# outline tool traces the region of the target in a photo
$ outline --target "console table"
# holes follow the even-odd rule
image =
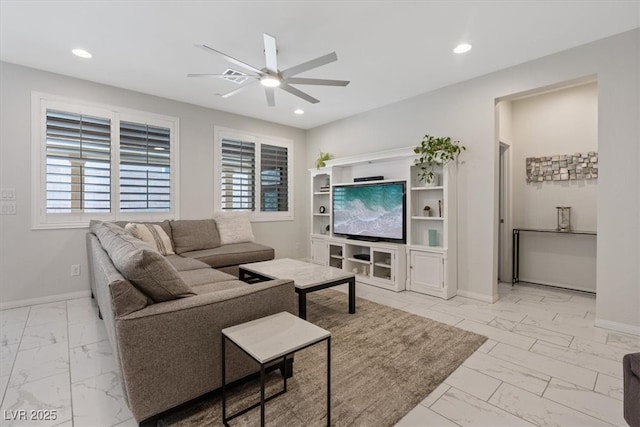
[[[572,235],[588,235],[597,236],[596,231],[584,231],[576,230],[562,231],[555,229],[536,229],[514,228],[512,238],[512,285],[519,282],[519,270],[520,248],[520,232],[546,233]]]

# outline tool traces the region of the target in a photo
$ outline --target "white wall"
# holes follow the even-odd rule
[[[597,227],[597,208],[598,180],[553,181],[526,183],[526,158],[597,151],[598,92],[597,83],[592,82],[511,101],[512,165],[512,199],[513,227],[552,229],[557,227],[557,206],[571,206],[572,229],[596,231]],[[520,238],[520,280],[561,286],[596,292],[596,238],[587,236],[523,233]]]
[[[495,123],[495,103],[498,98],[596,74],[599,89],[598,108],[598,129],[600,178],[598,184],[598,199],[597,324],[640,333],[639,274],[640,244],[639,177],[637,163],[639,158],[638,89],[640,34],[638,29],[425,94],[308,131],[308,163],[312,162],[319,151],[328,151],[339,157],[417,144],[425,133],[453,137],[468,147],[461,157],[458,181],[458,237],[459,289],[465,294],[490,299],[496,298],[497,215],[498,141]]]
[[[81,80],[6,63],[0,63],[0,86],[2,90],[0,105],[0,187],[15,188],[17,196],[17,216],[0,216],[0,306],[8,306],[13,302],[78,292],[88,293],[89,286],[85,244],[86,229],[32,231],[30,221],[31,200],[30,189],[30,102],[31,90],[103,104],[113,105],[180,118],[180,217],[190,219],[211,217],[214,197],[218,194],[213,187],[213,142],[215,125],[241,130],[287,138],[294,140],[294,189],[295,221],[254,223],[253,228],[257,241],[273,246],[278,257],[297,256],[305,249],[307,206],[305,200],[308,167],[304,131],[284,126]],[[70,264],[82,264],[82,274],[78,277],[70,277]]]

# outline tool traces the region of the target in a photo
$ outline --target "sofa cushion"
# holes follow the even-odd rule
[[[222,245],[245,242],[252,242],[255,240],[248,214],[243,212],[218,212],[214,214],[214,219],[216,223],[220,237],[220,241]]]
[[[229,274],[215,270],[207,266],[205,268],[194,270],[183,271],[179,273],[181,277],[196,293],[200,293],[193,287],[219,282],[233,280],[237,280],[237,278]]]
[[[250,286],[243,282],[234,278],[236,280],[230,280],[212,283],[202,285],[194,287],[194,291],[199,295],[210,293],[217,292],[229,289],[239,288],[243,287]]]
[[[144,224],[148,224],[159,225],[165,232],[169,237],[171,240],[172,236],[172,231],[169,220],[166,220],[162,221],[139,221],[136,223]],[[128,223],[132,222],[130,221],[114,221],[113,224],[115,224],[123,228],[124,229]]]
[[[165,258],[178,272],[201,269],[205,268],[210,269],[210,266],[207,264],[192,258],[188,258],[178,255],[167,255]]]
[[[173,249],[171,240],[169,236],[160,225],[147,223],[129,223],[125,226],[125,230],[138,239],[143,241],[155,249],[163,255],[170,255],[175,254]]]
[[[205,263],[214,268],[236,265],[247,263],[263,261],[274,259],[274,249],[267,246],[252,242],[246,242],[244,243],[229,244],[218,248],[203,250],[187,252],[181,254],[182,256],[196,259]]]
[[[109,289],[111,296],[111,301],[114,314],[116,318],[122,316],[135,312],[146,307],[150,303],[149,298],[133,286],[129,281],[123,280],[118,280],[109,284]]]
[[[182,280],[177,271],[159,252],[143,242],[126,233],[121,234],[106,223],[102,223],[92,229],[109,255],[114,265],[121,273],[127,279],[135,286],[155,302],[160,302],[195,295],[188,285]]]
[[[215,221],[211,219],[203,220],[183,220],[171,221],[170,225],[172,229],[174,247],[177,254],[181,254],[186,252],[220,247],[220,239],[217,227]]]

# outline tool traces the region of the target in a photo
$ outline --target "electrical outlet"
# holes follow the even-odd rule
[[[13,188],[4,188],[0,189],[0,199],[3,200],[11,201],[15,200],[15,189]]]
[[[80,276],[81,272],[81,266],[78,264],[74,265],[71,265],[71,276]]]
[[[3,215],[15,215],[16,213],[16,202],[11,202],[4,201],[0,202],[0,214]]]

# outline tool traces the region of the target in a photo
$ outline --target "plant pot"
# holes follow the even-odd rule
[[[428,187],[435,187],[439,185],[439,180],[440,176],[438,173],[434,173],[433,179],[429,182],[425,182],[425,186]]]

